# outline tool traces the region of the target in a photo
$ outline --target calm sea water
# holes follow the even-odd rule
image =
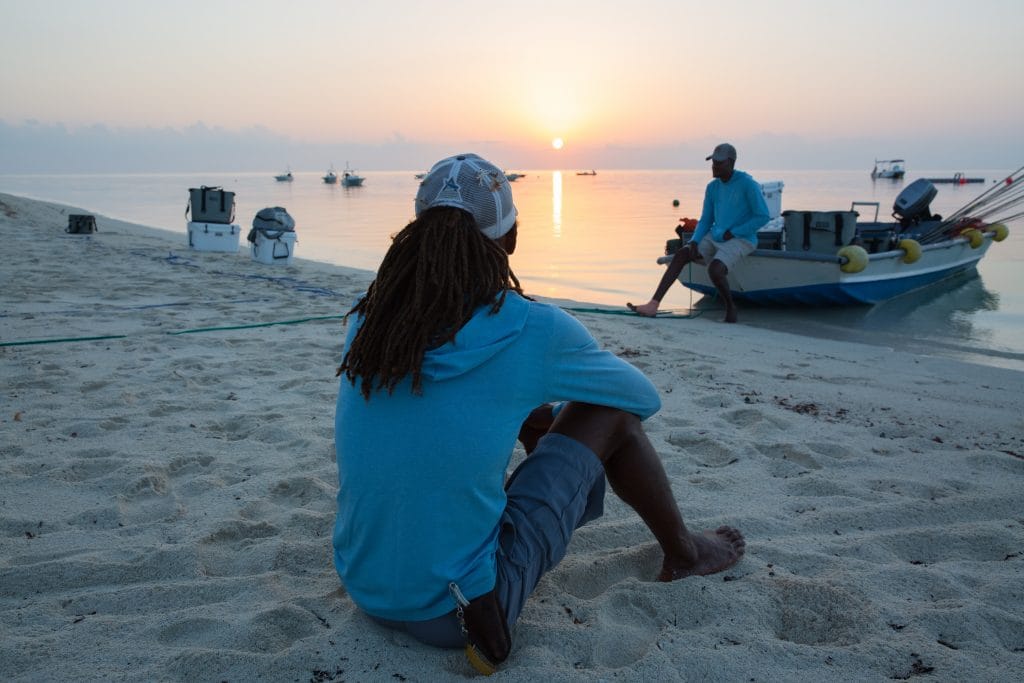
[[[664,269],[655,262],[681,216],[698,217],[709,171],[598,170],[597,176],[578,176],[575,171],[530,171],[514,183],[513,190],[520,216],[520,244],[511,264],[528,293],[543,297],[622,307],[626,301],[647,301]],[[346,188],[321,182],[322,172],[297,172],[292,183],[275,182],[272,171],[246,174],[0,175],[0,191],[78,206],[82,209],[179,233],[185,248],[187,189],[202,185],[221,186],[236,192],[237,223],[248,229],[255,212],[266,206],[284,206],[297,222],[296,256],[375,271],[393,236],[411,217],[417,183],[411,171],[367,172],[364,187]],[[1024,222],[1010,223],[1010,238],[993,246],[979,266],[977,276],[944,283],[874,307],[801,310],[741,308],[741,323],[819,337],[872,343],[884,348],[909,349],[1024,370],[1024,274]],[[872,181],[865,171],[778,171],[750,169],[759,181],[783,180],[783,209],[848,210],[853,201],[879,202],[881,218],[887,217],[904,181]],[[959,208],[1014,169],[913,171],[906,182],[918,177],[951,177],[955,171],[986,179],[985,184],[941,185],[931,210],[944,216]],[[663,304],[683,314],[719,316],[714,300],[705,299],[676,284]],[[665,327],[687,324],[685,320],[672,320]]]

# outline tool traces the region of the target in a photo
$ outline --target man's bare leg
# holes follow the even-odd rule
[[[662,568],[657,578],[661,581],[669,581],[693,575],[705,575],[723,571],[737,562],[744,554],[745,542],[740,531],[727,525],[695,535],[687,530],[672,493],[670,484],[659,457],[643,430],[640,420],[636,416],[621,410],[571,401],[561,411],[549,430],[571,437],[589,447],[602,460],[608,480],[616,494],[636,511],[655,536],[664,554]]]
[[[709,277],[726,307],[726,314],[723,322],[732,323],[737,322],[738,317],[736,307],[727,281],[728,269],[724,263],[716,259],[711,262],[707,269]]]
[[[698,253],[696,248],[688,244],[675,253],[660,281],[651,300],[644,304],[638,306],[627,302],[627,309],[646,317],[655,317],[661,301],[671,286],[677,279],[685,265],[693,260]]]

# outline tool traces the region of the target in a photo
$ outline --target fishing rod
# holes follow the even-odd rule
[[[948,234],[960,228],[972,227],[971,224],[995,217],[987,222],[1014,220],[1024,214],[1019,212],[1011,215],[1001,215],[1002,213],[1016,208],[1024,198],[1024,166],[1008,176],[1000,183],[991,187],[919,236],[918,241],[923,244],[933,243],[947,239]]]
[[[953,216],[960,216],[965,215],[971,212],[976,208],[990,202],[993,198],[1002,194],[1008,191],[1014,191],[1021,188],[1019,182],[1024,176],[1024,166],[1008,176],[1005,180],[998,184],[994,185],[953,214]]]

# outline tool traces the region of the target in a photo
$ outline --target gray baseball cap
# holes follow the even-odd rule
[[[737,156],[736,150],[734,146],[728,143],[721,143],[715,147],[713,153],[706,158],[706,160],[723,161],[729,159],[736,160]]]
[[[492,239],[497,239],[507,233],[517,221],[517,210],[513,202],[510,185],[504,173],[494,165],[475,154],[461,154],[438,161],[421,182],[415,201],[415,212],[417,217],[426,209],[437,206],[450,206],[465,210],[473,216],[480,231]]]

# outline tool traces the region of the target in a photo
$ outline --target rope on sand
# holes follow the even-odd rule
[[[330,315],[297,319],[229,326],[223,326],[200,328],[194,328],[162,333],[169,336],[219,331],[225,331],[284,325],[292,325],[316,321],[339,319],[343,319],[346,315]],[[6,342],[0,342],[0,347],[35,345],[63,343],[119,339],[124,339],[131,335],[111,335],[76,337]]]
[[[234,330],[264,327],[279,325],[291,325],[314,321],[337,319],[342,319],[346,317],[345,315],[331,315],[327,316],[320,316],[298,319],[229,326],[223,326],[200,328],[196,328],[166,333],[169,335],[179,335],[208,332]]]
[[[129,335],[105,335],[101,336],[75,337],[41,340],[32,340],[8,342],[0,342],[0,347],[34,345],[86,341],[91,341],[126,338]]]
[[[564,310],[581,313],[592,313],[610,315],[616,315],[631,316],[641,318],[649,318],[646,316],[642,316],[632,311],[628,310],[597,308],[587,308],[565,307]],[[658,319],[688,319],[700,317],[705,311],[699,311],[689,314],[680,314],[669,311],[659,312],[654,316]]]

